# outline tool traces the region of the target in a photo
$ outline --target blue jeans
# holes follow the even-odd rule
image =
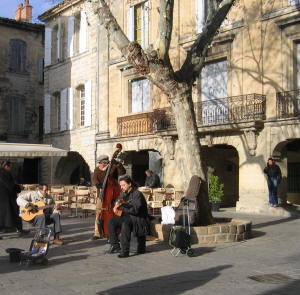
[[[269,204],[274,206],[278,205],[277,189],[280,182],[279,178],[275,177],[268,177],[268,181],[269,199]]]

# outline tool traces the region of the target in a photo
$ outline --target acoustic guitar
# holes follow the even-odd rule
[[[51,205],[44,205],[46,204],[42,201],[38,201],[38,202],[32,204],[36,207],[35,210],[31,211],[24,207],[20,207],[19,215],[23,220],[28,222],[33,220],[36,216],[44,214],[45,209],[49,209],[53,208],[53,204]],[[62,203],[59,204],[62,205],[69,203],[70,202],[64,202]]]
[[[116,216],[121,216],[123,212],[121,209],[117,208],[114,213],[115,213]],[[127,202],[123,200],[119,200],[117,203],[118,206],[122,206],[121,205],[126,203]]]

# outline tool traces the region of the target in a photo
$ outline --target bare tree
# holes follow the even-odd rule
[[[118,47],[121,52],[127,60],[138,72],[146,77],[164,93],[167,95],[175,120],[178,136],[178,140],[183,154],[184,162],[181,166],[182,178],[186,184],[193,175],[199,175],[205,184],[206,180],[206,172],[205,161],[202,160],[201,149],[192,98],[192,88],[193,84],[199,75],[204,65],[206,56],[209,48],[222,23],[226,17],[235,0],[210,0],[207,20],[202,32],[197,38],[188,51],[184,62],[178,71],[174,71],[169,55],[169,51],[172,33],[174,0],[160,0],[160,15],[157,38],[153,49],[149,50],[143,50],[137,42],[130,42],[125,34],[117,22],[105,0],[91,0],[95,13],[99,15],[100,20],[107,30],[111,39]],[[204,207],[208,207],[207,192],[207,185],[202,185],[203,190],[202,195]],[[206,208],[206,214],[204,223],[208,224],[213,222],[211,212]]]

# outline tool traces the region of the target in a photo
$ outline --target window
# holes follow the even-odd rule
[[[81,86],[79,90],[80,100],[80,126],[85,126],[85,87],[83,86]]]
[[[70,46],[71,46],[75,47],[72,49],[70,47],[69,52],[73,54],[73,49],[75,53],[80,53],[84,52],[87,48],[87,16],[85,11],[82,11],[76,15],[75,16],[73,22],[71,17],[68,27],[68,36]],[[71,34],[74,34],[74,44],[72,40],[72,39]]]
[[[61,97],[60,92],[55,92],[52,97],[51,108],[51,130],[55,132],[60,130],[60,126],[61,120],[60,121],[61,105],[60,107],[61,101]]]
[[[54,61],[60,61],[64,59],[64,34],[65,36],[64,29],[64,24],[62,20],[58,20],[58,24],[55,25],[52,30],[52,45],[51,60]]]
[[[223,61],[213,62],[206,65],[203,69],[201,73],[201,87],[202,109],[202,120],[203,124],[212,124],[223,123],[227,118],[228,112],[228,108],[226,100],[224,98],[228,97],[227,90],[227,82],[228,78],[227,73],[227,60]]]
[[[300,43],[296,42],[298,43],[295,43],[295,71],[294,75],[295,79],[295,89],[300,89]]]
[[[91,81],[88,81],[83,84],[79,85],[76,89],[76,91],[74,101],[74,123],[76,127],[77,128],[91,126],[92,112],[92,98],[91,85],[92,85]],[[71,106],[68,107],[71,108]],[[71,102],[71,97],[70,100]],[[72,124],[73,126],[73,121]]]
[[[289,0],[289,4],[292,5],[299,5],[300,4],[300,0]]]
[[[196,2],[196,19],[197,33],[198,33],[202,32],[208,13],[208,5],[207,0],[195,0]]]
[[[9,53],[9,70],[15,72],[22,73],[26,72],[26,57],[27,45],[24,41],[16,39],[12,39],[9,44],[10,48]]]
[[[13,134],[24,134],[25,130],[25,99],[21,97],[10,97],[9,100],[9,132]]]
[[[150,81],[147,79],[138,79],[140,80],[135,80],[131,82],[131,91],[130,112],[134,113],[146,111],[151,110],[152,106],[150,95]]]
[[[148,47],[149,39],[149,1],[146,1],[139,4],[129,7],[128,14],[128,37],[130,41],[136,41],[144,48]]]

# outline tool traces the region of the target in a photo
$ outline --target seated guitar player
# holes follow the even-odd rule
[[[19,194],[17,200],[17,204],[21,207],[23,207],[30,212],[34,213],[38,211],[38,207],[34,204],[38,202],[43,202],[47,208],[42,211],[43,213],[36,216],[30,221],[33,225],[40,228],[44,228],[48,225],[54,223],[54,237],[53,244],[62,245],[63,243],[59,236],[62,230],[61,228],[60,215],[58,211],[60,208],[59,204],[56,205],[54,200],[51,195],[48,194],[48,185],[39,185],[37,191],[32,191],[26,192]]]
[[[109,253],[121,252],[118,257],[121,258],[129,257],[131,233],[133,233],[137,237],[145,237],[149,231],[149,226],[147,204],[144,196],[133,183],[131,178],[126,175],[119,176],[119,182],[122,192],[119,199],[114,206],[114,213],[119,216],[112,217],[109,221],[108,225],[109,239],[111,246]],[[119,243],[118,234],[120,231],[120,245]],[[144,249],[142,252],[138,252],[138,254],[142,254],[146,251]]]

